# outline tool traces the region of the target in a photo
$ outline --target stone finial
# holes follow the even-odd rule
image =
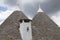
[[[40,6],[39,4],[39,8],[37,12],[43,12],[43,11]]]

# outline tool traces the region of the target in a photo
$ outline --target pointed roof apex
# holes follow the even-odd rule
[[[39,4],[39,8],[37,12],[43,12],[43,11],[40,6]]]

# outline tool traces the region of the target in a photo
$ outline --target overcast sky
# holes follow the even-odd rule
[[[33,17],[36,13],[39,8],[39,4],[40,6],[40,7],[46,14],[50,16],[51,19],[59,26],[60,26],[60,0],[0,0],[0,25],[12,12],[16,10],[20,10],[24,12],[29,18],[33,18]]]

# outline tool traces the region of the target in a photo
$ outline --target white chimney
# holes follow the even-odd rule
[[[23,19],[25,20],[21,20],[20,27],[19,31],[20,29],[20,35],[21,33],[22,40],[32,40],[32,32],[31,25],[31,21],[27,19]]]

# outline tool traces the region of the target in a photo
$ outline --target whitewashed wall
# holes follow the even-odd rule
[[[20,23],[20,30],[19,28],[21,36],[23,40],[32,40],[32,33],[31,26],[31,22],[26,22],[22,21],[24,22]],[[28,26],[29,30],[27,32],[27,28]]]

